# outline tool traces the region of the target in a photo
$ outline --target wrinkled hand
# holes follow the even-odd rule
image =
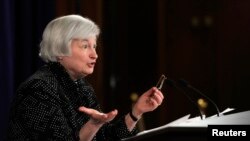
[[[80,108],[79,106],[79,111],[82,112],[83,112],[89,115],[90,117],[90,119],[91,123],[101,125],[105,123],[113,120],[118,113],[118,111],[116,109],[107,113],[102,113],[96,110],[91,108],[87,108],[83,106],[81,106]]]
[[[141,95],[135,104],[132,110],[133,114],[137,115],[138,116],[142,115],[143,113],[155,110],[163,101],[164,97],[161,91],[156,88],[157,87],[153,87]]]

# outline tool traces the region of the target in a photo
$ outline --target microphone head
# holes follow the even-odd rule
[[[189,87],[189,83],[185,80],[183,79],[179,79],[178,82],[182,87]]]

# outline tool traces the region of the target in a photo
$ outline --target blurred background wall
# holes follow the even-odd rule
[[[18,85],[44,63],[38,57],[39,46],[43,30],[49,21],[59,16],[70,14],[79,14],[90,18],[101,27],[101,36],[98,41],[98,49],[99,59],[94,74],[87,78],[93,85],[104,111],[108,111],[114,108],[119,110],[119,116],[128,112],[132,106],[131,94],[135,93],[139,95],[156,84],[161,74],[165,74],[168,78],[177,82],[180,79],[184,79],[212,99],[218,106],[221,111],[228,107],[236,108],[240,111],[249,110],[250,106],[249,98],[250,72],[250,1],[240,0],[118,0],[21,0],[0,0],[0,7],[1,11],[0,34],[0,134],[1,139],[5,134],[11,100]],[[163,103],[156,111],[143,115],[144,130],[163,125],[190,113],[194,116],[198,114],[197,107],[188,100],[182,92],[169,85],[164,84],[163,91],[165,98]],[[207,114],[216,114],[215,108],[208,101]],[[190,90],[185,90],[188,95],[197,95]]]

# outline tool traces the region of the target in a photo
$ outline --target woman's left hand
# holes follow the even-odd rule
[[[163,101],[164,97],[161,91],[156,88],[157,87],[153,87],[141,95],[133,107],[132,112],[134,116],[139,117],[144,113],[155,110]]]

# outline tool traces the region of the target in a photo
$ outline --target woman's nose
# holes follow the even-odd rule
[[[96,50],[92,50],[92,53],[90,55],[91,58],[96,59],[98,58],[98,54],[97,54]]]

